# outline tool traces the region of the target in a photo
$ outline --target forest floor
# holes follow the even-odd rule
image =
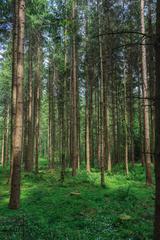
[[[38,175],[22,173],[21,206],[19,210],[8,210],[9,189],[7,182],[8,170],[4,170],[0,169],[0,240],[152,240],[154,205],[154,187],[146,187],[145,180],[144,169],[139,165],[132,169],[128,177],[124,175],[122,167],[115,168],[112,174],[106,174],[106,188],[101,188],[100,185],[99,173],[93,170],[92,174],[88,174],[84,171],[80,171],[77,176],[73,178],[69,170],[67,170],[65,181],[62,185],[59,180],[59,175],[54,170],[46,171],[43,163]]]

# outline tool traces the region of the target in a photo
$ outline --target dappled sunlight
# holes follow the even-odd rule
[[[153,188],[148,188],[144,186],[145,180],[144,172],[142,175],[143,182],[135,179],[135,181],[131,180],[133,175],[136,176],[136,172],[140,171],[141,166],[137,165],[135,168],[134,173],[130,173],[130,177],[119,174],[106,174],[106,188],[100,188],[100,182],[99,173],[94,171],[89,174],[84,171],[79,171],[78,175],[74,178],[70,176],[70,171],[66,173],[65,180],[63,184],[59,181],[59,171],[54,172],[42,171],[36,175],[23,173],[22,177],[21,206],[19,210],[13,211],[7,209],[8,200],[8,196],[5,195],[8,190],[4,187],[1,194],[5,197],[0,203],[0,208],[3,217],[7,222],[9,217],[14,217],[15,219],[24,217],[24,227],[26,236],[40,236],[36,239],[41,239],[45,234],[47,240],[52,233],[54,237],[62,240],[68,237],[68,239],[88,239],[92,240],[103,239],[150,239],[152,228],[153,208]],[[14,223],[10,223],[14,227]]]

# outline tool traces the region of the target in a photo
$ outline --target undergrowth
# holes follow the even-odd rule
[[[124,176],[123,168],[119,167],[119,171],[115,168],[112,173],[106,173],[106,188],[102,189],[100,186],[100,176],[98,172],[93,169],[91,174],[87,174],[84,170],[79,171],[77,176],[73,178],[69,169],[66,172],[65,180],[63,184],[59,181],[59,171],[51,170],[45,170],[43,164],[38,175],[33,173],[29,174],[22,172],[21,207],[15,211],[8,209],[9,189],[7,182],[8,174],[8,170],[4,170],[0,169],[0,178],[1,182],[0,191],[0,240],[92,240],[151,240],[153,228],[154,188],[145,186],[145,178],[143,166],[137,165],[131,170],[129,176]]]

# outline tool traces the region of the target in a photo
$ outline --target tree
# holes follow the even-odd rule
[[[16,112],[15,121],[14,123],[15,129],[13,137],[13,141],[12,154],[13,158],[12,162],[11,181],[11,189],[9,207],[12,209],[16,209],[19,207],[20,203],[20,176],[21,168],[22,146],[22,135],[23,131],[22,127],[23,119],[23,96],[22,92],[23,86],[23,80],[24,74],[23,65],[24,43],[24,35],[25,13],[25,2],[26,1],[22,0],[17,1],[19,2],[15,1],[14,5],[15,13],[17,8],[18,8],[18,14],[15,14],[16,18],[18,22],[18,27],[17,31],[18,35],[17,39],[17,43],[13,51],[16,51],[17,55],[17,64],[15,68],[16,70],[16,106],[15,108]],[[12,92],[14,92],[14,89],[12,89]],[[13,56],[13,61],[15,60]]]
[[[77,78],[77,45],[76,24],[77,5],[77,1],[75,0],[74,0],[72,6],[72,15],[73,27],[72,46],[72,78],[71,76],[72,82],[72,91],[71,95],[72,101],[72,116],[71,114],[73,127],[72,136],[72,156],[71,154],[72,160],[72,175],[75,176],[76,174],[76,170],[78,166],[78,138],[77,119]]]
[[[36,60],[35,77],[34,95],[34,115],[35,113],[34,125],[35,143],[35,172],[38,173],[39,169],[39,139],[40,121],[40,85],[40,68],[41,56],[40,41],[40,37],[38,33],[36,40],[37,40],[36,47]]]
[[[150,133],[149,114],[149,110],[148,91],[148,83],[147,70],[147,66],[146,49],[145,44],[146,42],[144,37],[143,36],[142,43],[142,67],[143,85],[143,94],[144,102],[143,100],[144,106],[144,135],[145,155],[146,173],[146,182],[149,186],[150,185],[152,184],[151,165],[151,160],[150,141]],[[145,30],[144,11],[144,0],[141,0],[141,30],[142,34],[145,34]]]
[[[27,139],[27,143],[26,156],[25,154],[26,159],[24,159],[25,165],[25,170],[30,172],[31,171],[33,170],[33,156],[34,144],[33,125],[33,67],[32,58],[33,60],[32,53],[32,39],[31,36],[29,40],[28,59],[28,75],[27,94],[28,92],[27,101],[27,115],[28,113],[27,120],[27,133],[26,131]]]
[[[160,130],[159,126],[160,118],[160,70],[159,66],[160,58],[160,0],[158,0],[157,3],[156,14],[157,12],[156,27],[156,40],[155,44],[156,60],[156,89],[155,108],[155,127],[156,131],[155,138],[155,178],[156,184],[155,203],[155,216],[154,235],[154,239],[156,240],[160,239]]]

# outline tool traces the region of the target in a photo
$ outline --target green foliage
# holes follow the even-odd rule
[[[7,208],[8,196],[8,185],[6,184],[8,172],[1,171],[1,184],[0,189],[1,195],[0,210],[1,212],[0,239],[15,240],[27,239],[30,240],[46,240],[50,239],[61,240],[98,240],[96,239],[111,240],[152,240],[153,196],[153,188],[149,188],[144,185],[145,181],[144,170],[140,165],[136,165],[135,169],[131,171],[130,176],[124,176],[121,172],[117,174],[115,168],[115,173],[106,176],[107,187],[103,190],[100,186],[100,177],[98,172],[94,171],[89,175],[84,171],[80,171],[75,179],[71,177],[70,169],[67,170],[64,185],[59,182],[59,173],[54,170],[44,171],[44,159],[41,160],[41,169],[39,175],[22,173],[22,199],[21,208],[16,211],[12,211]],[[81,193],[77,195],[71,194],[72,192]]]

